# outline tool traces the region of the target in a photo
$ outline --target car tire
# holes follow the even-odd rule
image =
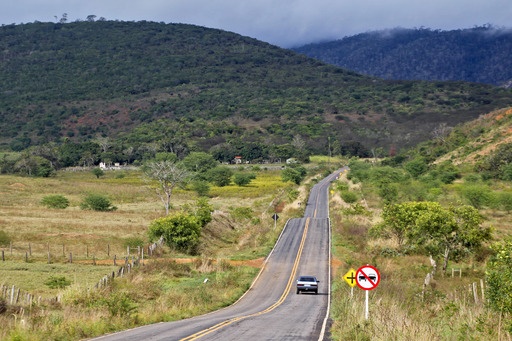
[[[298,290],[297,289],[296,294],[300,294],[300,291]]]

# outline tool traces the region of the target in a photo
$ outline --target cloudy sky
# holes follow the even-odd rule
[[[314,42],[337,39],[368,31],[399,27],[408,28],[417,28],[421,27],[445,30],[474,27],[489,24],[500,27],[512,28],[512,0],[262,0],[18,0],[12,1],[0,0],[2,4],[0,14],[0,24],[58,21],[65,12],[69,21],[84,20],[91,14],[110,20],[136,21],[143,20],[171,23],[185,23],[226,30],[248,36],[283,47],[292,47]]]

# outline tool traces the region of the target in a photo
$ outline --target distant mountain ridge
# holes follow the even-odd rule
[[[100,21],[66,23],[37,23],[0,26],[0,150],[20,151],[42,146],[51,151],[55,145],[66,145],[68,151],[76,154],[80,147],[96,155],[90,144],[99,138],[109,138],[108,158],[114,162],[133,162],[160,152],[172,152],[183,156],[192,151],[216,152],[218,160],[226,161],[238,154],[249,160],[291,157],[299,152],[319,154],[330,152],[337,154],[365,156],[378,149],[383,153],[412,146],[431,137],[431,133],[441,124],[452,126],[474,119],[484,113],[512,105],[512,91],[490,85],[462,82],[388,81],[363,75],[310,58],[298,53],[230,32],[191,25],[148,22]],[[70,158],[63,165],[76,165],[76,158]],[[294,146],[294,139],[304,142]]]
[[[489,25],[475,28],[446,31],[426,29],[406,29],[400,28],[364,33],[334,41],[306,45],[292,50],[324,62],[352,70],[362,74],[388,79],[401,80],[456,81],[476,82],[508,87],[512,86],[512,29],[498,28]]]

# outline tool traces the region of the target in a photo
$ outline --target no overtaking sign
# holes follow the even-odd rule
[[[359,268],[356,273],[356,282],[359,287],[364,290],[371,290],[375,289],[378,285],[380,281],[380,275],[377,269],[371,265],[367,265]]]

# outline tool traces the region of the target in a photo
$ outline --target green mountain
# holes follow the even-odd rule
[[[306,56],[233,33],[191,25],[148,22],[101,21],[64,23],[34,23],[19,25],[3,25],[0,30],[0,149],[22,150],[32,146],[74,143],[69,149],[84,148],[98,157],[101,152],[83,145],[100,138],[108,140],[109,160],[128,163],[160,151],[184,155],[191,151],[208,151],[224,162],[240,154],[246,159],[263,159],[294,156],[299,145],[308,153],[340,153],[366,156],[379,147],[385,153],[413,145],[430,138],[433,130],[441,124],[453,125],[471,120],[494,109],[512,105],[512,91],[488,85],[458,82],[388,81],[362,75],[320,62]],[[132,150],[129,157],[123,151]]]
[[[334,41],[306,45],[293,50],[321,61],[368,75],[387,79],[444,81],[466,81],[508,86],[512,85],[512,30],[487,26],[469,29],[446,31],[423,29],[396,29],[364,33]]]

